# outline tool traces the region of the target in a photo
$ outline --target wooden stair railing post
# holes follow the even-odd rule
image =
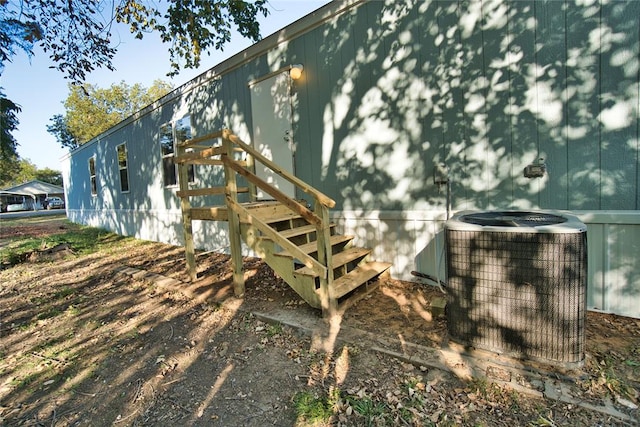
[[[329,211],[328,208],[316,199],[314,205],[315,214],[321,219],[320,223],[316,226],[317,244],[317,249],[318,261],[327,267],[327,273],[325,277],[320,277],[320,290],[323,317],[330,317],[337,312],[337,300],[332,293],[332,287],[334,276],[332,264],[331,227],[330,229]]]
[[[190,199],[188,195],[189,186],[188,179],[188,163],[178,163],[178,176],[180,193],[181,195],[180,200],[183,222],[183,229],[185,245],[185,250],[186,264],[191,281],[197,280],[197,271],[195,257],[195,248],[193,240],[192,223],[191,206]],[[183,155],[186,149],[178,144],[177,151],[178,156]]]
[[[244,151],[247,156],[245,160],[246,164],[246,169],[250,171],[254,176],[256,172],[255,169],[255,160],[252,154],[248,152]],[[254,203],[257,199],[258,194],[256,185],[252,182],[249,182],[248,185],[250,200]]]
[[[240,223],[238,214],[232,207],[232,203],[237,203],[237,176],[234,170],[225,162],[224,168],[225,174],[225,196],[228,213],[228,228],[233,270],[233,278],[234,294],[238,297],[243,297],[245,292],[242,254],[241,249],[241,236]],[[220,156],[227,156],[228,160],[233,160],[233,143],[229,138],[230,130],[223,130],[222,137],[222,143],[226,151]]]

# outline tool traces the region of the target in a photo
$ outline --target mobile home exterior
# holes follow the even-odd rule
[[[343,232],[354,234],[359,243],[374,249],[374,257],[392,262],[392,276],[411,281],[413,270],[444,278],[442,227],[450,212],[465,210],[518,209],[569,210],[588,225],[588,308],[640,318],[640,3],[633,1],[454,1],[334,1],[213,68],[69,154],[62,162],[68,217],[75,222],[103,227],[121,234],[176,244],[184,243],[174,157],[176,141],[228,128],[336,202],[331,214]],[[228,244],[226,223],[195,222],[193,235],[198,248],[224,251]],[[220,171],[198,165],[189,176],[195,182],[221,182]],[[529,165],[545,167],[543,177],[526,177],[523,171]],[[293,80],[289,71],[298,63],[304,67],[300,78]],[[211,196],[207,204],[224,204],[221,196]]]

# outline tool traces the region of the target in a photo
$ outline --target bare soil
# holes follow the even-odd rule
[[[416,283],[387,280],[333,322],[323,321],[319,312],[309,307],[259,259],[245,259],[246,293],[242,299],[233,295],[229,256],[218,253],[198,254],[199,280],[190,284],[185,269],[183,248],[131,239],[118,239],[111,247],[81,257],[65,247],[63,256],[39,254],[0,271],[0,426],[163,426],[444,425],[531,426],[590,425],[636,425],[640,415],[640,320],[598,313],[588,313],[586,362],[583,369],[567,372],[551,368],[535,371],[541,380],[559,381],[571,391],[572,399],[554,399],[536,387],[525,388],[488,378],[466,378],[455,369],[439,369],[430,360],[447,342],[446,319],[431,314],[431,300],[442,295],[437,289]],[[22,224],[0,224],[0,247],[14,236],[46,236],[64,231],[70,225],[60,218]],[[324,421],[314,421],[314,414],[324,411]],[[518,361],[523,371],[536,369]]]

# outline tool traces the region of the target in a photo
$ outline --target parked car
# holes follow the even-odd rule
[[[25,211],[30,210],[32,209],[32,205],[27,203],[19,203],[15,204],[9,204],[7,207],[6,212],[10,212]]]
[[[64,202],[60,197],[52,196],[54,197],[49,197],[45,199],[45,203],[44,206],[48,209],[63,209],[65,206]]]

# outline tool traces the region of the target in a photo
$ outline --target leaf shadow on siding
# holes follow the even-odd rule
[[[352,13],[339,17],[335,25],[324,28],[316,72],[322,84],[333,83],[333,91],[317,94],[323,106],[324,133],[332,134],[323,139],[322,177],[334,188],[339,204],[348,208],[352,199],[370,209],[393,209],[411,206],[442,206],[444,201],[433,182],[434,164],[445,163],[450,167],[455,208],[477,208],[636,209],[638,113],[638,30],[633,31],[636,3],[630,2],[600,7],[579,6],[571,2],[524,2],[374,2],[364,7],[367,13]],[[537,181],[524,178],[523,168],[543,156],[548,168],[548,177]]]
[[[332,87],[332,91],[314,93],[323,119],[320,155],[313,160],[324,189],[343,209],[364,212],[393,211],[445,211],[445,196],[432,181],[435,165],[445,163],[450,171],[453,210],[476,209],[505,209],[634,210],[639,208],[639,130],[638,111],[640,38],[637,23],[640,5],[636,2],[589,3],[520,1],[516,2],[395,2],[370,2],[315,31],[321,32],[318,57],[314,59],[317,88]],[[366,241],[384,241],[376,253],[421,258],[433,254],[429,245],[416,249],[407,239],[417,240],[421,232],[408,220],[403,230],[385,219],[368,223],[363,220],[358,233]],[[623,294],[633,298],[640,293],[636,264],[624,277]],[[523,177],[524,167],[542,158],[548,170],[540,180]]]

